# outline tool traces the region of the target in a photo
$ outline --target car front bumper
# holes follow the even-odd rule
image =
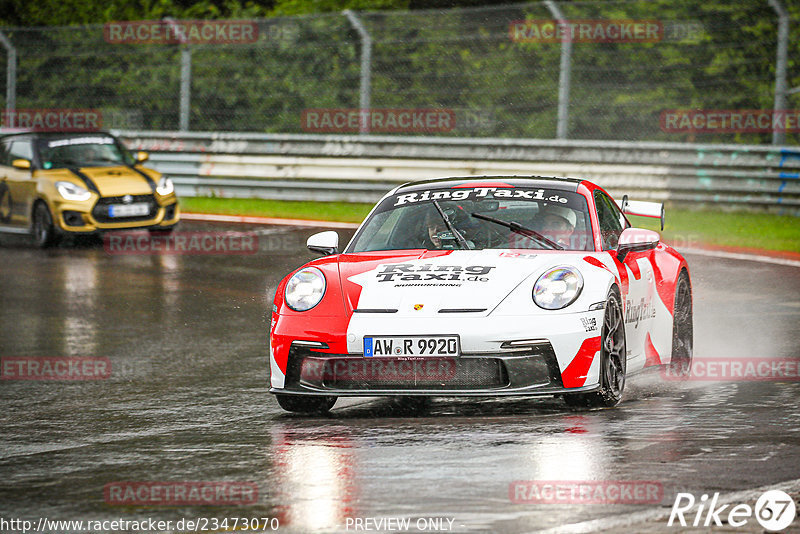
[[[599,382],[599,331],[586,332],[581,317],[593,317],[601,325],[603,310],[537,318],[533,322],[530,317],[469,319],[460,323],[462,354],[452,357],[367,357],[353,351],[354,344],[350,341],[347,353],[334,353],[323,340],[310,340],[306,331],[291,337],[293,342],[281,346],[288,347],[288,354],[278,355],[287,364],[279,366],[274,351],[270,349],[271,369],[271,392],[286,394],[346,396],[410,395],[455,396],[548,395],[591,391],[597,389]],[[391,323],[393,335],[399,331],[405,336],[422,329],[422,322],[399,318]],[[279,318],[275,332],[288,333]],[[377,324],[369,330],[377,331]]]
[[[106,197],[85,202],[63,201],[54,202],[51,206],[54,223],[60,233],[81,234],[89,234],[107,231],[120,230],[169,228],[176,225],[180,218],[180,211],[177,199],[174,194],[166,197],[160,197],[156,195],[138,195],[134,200],[147,202],[151,205],[150,213],[145,216],[111,218],[107,216],[109,204],[116,203],[116,197]]]

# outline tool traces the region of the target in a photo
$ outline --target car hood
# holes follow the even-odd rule
[[[392,317],[434,315],[442,313],[467,313],[473,316],[487,315],[521,284],[530,292],[537,276],[551,265],[571,263],[587,254],[488,249],[483,250],[421,251],[395,251],[390,255],[383,253],[342,254],[339,258],[339,273],[347,312],[355,310],[359,313],[392,313]]]
[[[64,169],[49,171],[49,175],[60,179],[65,178],[80,184],[84,184],[83,175],[93,182],[99,191],[101,196],[106,197],[120,196],[128,194],[133,195],[139,195],[152,194],[153,190],[147,178],[135,170],[125,166],[105,166],[103,167],[84,167],[77,170],[77,174],[70,170]],[[159,178],[151,170],[140,169],[142,173],[151,177],[155,184]]]

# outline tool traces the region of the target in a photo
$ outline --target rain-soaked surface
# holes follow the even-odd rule
[[[381,530],[405,531],[395,525],[362,521],[411,518],[409,530],[490,532],[681,531],[665,524],[677,493],[710,494],[752,504],[763,486],[785,489],[797,500],[800,484],[800,382],[664,382],[658,374],[630,380],[623,403],[612,410],[572,411],[556,399],[436,399],[426,410],[415,412],[391,399],[340,399],[329,417],[302,417],[284,413],[267,390],[268,312],[276,283],[288,272],[314,256],[303,245],[316,228],[248,227],[185,223],[180,230],[259,232],[260,252],[250,255],[117,255],[93,243],[38,252],[16,237],[0,237],[0,357],[107,357],[112,369],[107,379],[80,382],[0,380],[0,517],[33,520],[157,519],[174,521],[164,531],[193,530],[175,522],[183,518],[260,518],[278,518],[281,532]],[[800,358],[800,268],[689,255],[694,285],[697,358]],[[513,481],[648,481],[662,488],[657,504],[542,504],[513,502]],[[180,482],[233,481],[256,489],[253,501],[234,506],[220,497],[214,505],[121,504],[108,496],[108,485],[142,482]],[[764,531],[752,517],[745,528],[724,527],[719,531]],[[0,523],[0,532],[16,530]]]

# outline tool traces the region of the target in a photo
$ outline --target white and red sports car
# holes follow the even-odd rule
[[[692,359],[692,291],[687,262],[678,252],[661,242],[659,233],[632,227],[625,214],[652,216],[663,219],[663,204],[623,200],[619,207],[604,190],[586,180],[528,177],[440,178],[398,186],[380,200],[340,254],[336,232],[322,232],[308,238],[308,249],[326,254],[283,278],[277,289],[271,318],[270,345],[271,391],[285,410],[309,413],[326,412],[340,396],[454,396],[561,395],[570,406],[614,406],[621,400],[626,377],[652,366],[671,366],[672,372],[685,372]]]

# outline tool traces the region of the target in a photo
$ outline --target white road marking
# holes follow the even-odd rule
[[[219,222],[241,223],[252,224],[262,224],[292,226],[300,226],[351,229],[358,228],[359,223],[350,223],[331,221],[296,219],[289,219],[251,216],[221,215],[213,214],[182,213],[180,217],[184,220]]]
[[[189,213],[182,213],[181,218],[187,220],[217,222],[260,224],[268,224],[290,226],[325,227],[333,228],[352,229],[357,229],[360,224],[331,221],[275,218],[265,217],[207,214]],[[756,254],[751,254],[693,248],[681,248],[678,252],[690,254],[728,259],[752,261],[795,267],[800,267],[800,260],[795,260]]]
[[[10,227],[0,226],[0,232],[4,233],[24,235],[30,235],[30,230],[26,228]]]

